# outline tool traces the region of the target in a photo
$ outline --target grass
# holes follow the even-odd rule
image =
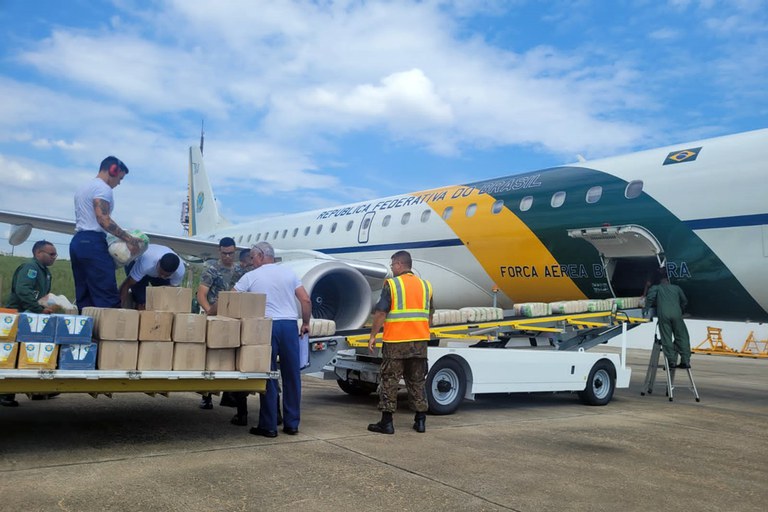
[[[74,304],[75,296],[75,289],[70,260],[57,260],[50,268],[52,276],[52,286],[51,293],[65,296]],[[0,303],[4,305],[10,292],[13,275],[17,267],[32,258],[15,256],[0,255]],[[187,264],[187,273],[183,285],[196,290],[202,270],[202,266]],[[116,270],[116,275],[118,286],[125,278],[125,271],[121,268]]]

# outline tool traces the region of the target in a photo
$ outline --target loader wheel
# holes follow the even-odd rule
[[[371,383],[358,380],[353,380],[349,379],[347,380],[337,379],[337,383],[341,390],[350,395],[355,396],[367,396],[376,391],[377,387],[376,384]]]
[[[426,380],[426,390],[429,412],[436,415],[444,415],[451,414],[457,410],[464,397],[467,383],[464,370],[460,364],[453,359],[441,359],[434,364],[429,373]]]
[[[605,360],[601,360],[594,365],[589,374],[586,387],[584,391],[579,392],[579,397],[585,404],[592,405],[606,405],[612,398],[615,388],[616,373],[613,364]]]

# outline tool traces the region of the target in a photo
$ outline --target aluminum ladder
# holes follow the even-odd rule
[[[645,381],[640,395],[652,394],[658,368],[665,370],[666,384],[666,393],[670,402],[674,400],[674,391],[675,387],[674,382],[676,370],[684,370],[681,368],[669,368],[669,363],[663,352],[659,337],[655,335],[654,340],[653,347],[647,369]],[[693,393],[696,402],[700,402],[700,397],[698,393],[692,373],[691,368],[685,368],[689,382],[688,388]]]

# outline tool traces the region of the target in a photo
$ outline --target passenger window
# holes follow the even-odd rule
[[[532,206],[533,201],[533,197],[531,196],[526,196],[521,199],[519,207],[520,211],[524,212],[529,210]]]
[[[442,217],[444,220],[448,220],[451,216],[453,211],[453,207],[451,206],[447,207],[446,207],[442,215]]]
[[[566,198],[566,192],[562,191],[559,191],[552,195],[551,201],[551,205],[553,208],[557,208],[561,207],[564,203]]]
[[[273,235],[273,239],[277,239],[279,234],[279,230],[276,230]]]
[[[589,204],[593,204],[597,202],[601,199],[602,193],[602,186],[594,186],[589,189],[586,194],[586,202]]]
[[[382,222],[382,226],[386,228],[389,224],[391,220],[391,215],[387,215],[383,218]]]
[[[255,240],[257,242],[259,241],[261,237],[261,233],[258,233]]]
[[[421,215],[421,219],[420,219],[422,223],[426,223],[429,219],[431,214],[431,210],[424,210]]]
[[[296,227],[293,231],[293,235],[291,235],[295,238],[296,237],[298,233],[298,229],[300,228]]]
[[[371,222],[371,218],[370,217],[366,217],[363,221],[362,229],[365,230],[369,228]]]
[[[350,220],[347,224],[346,229],[346,231],[350,231],[352,228],[354,224],[354,221]]]
[[[498,214],[502,211],[504,203],[504,201],[502,200],[498,200],[493,203],[492,208],[492,210],[491,208],[493,214]]]
[[[246,242],[249,243],[251,239],[252,235],[253,234],[249,234],[247,237]]]
[[[406,225],[409,222],[410,218],[410,212],[405,212],[407,213],[404,213],[401,219],[401,223],[402,225]]]
[[[475,203],[471,203],[471,204],[467,206],[465,213],[466,217],[473,217],[476,212],[477,208],[477,204]]]
[[[625,197],[628,199],[634,199],[640,196],[643,190],[643,180],[633,180],[626,186],[625,193]]]
[[[287,229],[284,229],[282,233],[281,239],[285,239],[287,235]]]
[[[238,239],[238,244],[240,244],[242,242],[243,236],[244,235],[240,235]]]
[[[335,232],[337,228],[337,222],[334,222],[331,227],[330,229],[331,233],[335,233]]]
[[[304,232],[304,236],[308,236],[308,235],[310,231],[310,227],[308,226],[306,226]]]
[[[267,241],[269,238],[269,234],[268,232],[266,233],[265,234],[264,240]]]
[[[316,234],[318,234],[318,236],[321,232],[323,227],[323,225],[321,224],[317,226],[316,230]]]

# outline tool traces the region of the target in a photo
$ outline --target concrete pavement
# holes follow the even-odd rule
[[[697,404],[688,390],[679,388],[671,404],[660,385],[651,396],[640,396],[649,351],[629,350],[629,364],[634,368],[631,388],[619,391],[606,407],[587,407],[572,394],[495,395],[464,402],[455,415],[427,417],[427,434],[415,434],[404,394],[395,418],[395,436],[368,433],[365,425],[378,419],[375,397],[353,397],[343,394],[334,383],[305,377],[300,434],[269,439],[250,435],[247,428],[229,425],[232,409],[198,410],[198,395],[181,393],[168,398],[129,394],[95,400],[87,395],[64,395],[48,401],[30,401],[22,396],[19,408],[0,408],[0,446],[1,510],[136,511],[219,511],[224,510],[381,511],[586,511],[763,511],[768,497],[768,360],[694,355],[694,370],[702,401]],[[251,424],[255,423],[259,400],[251,397]]]

